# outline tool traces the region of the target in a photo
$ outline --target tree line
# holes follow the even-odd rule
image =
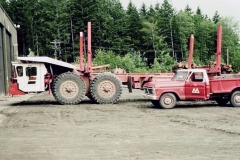
[[[217,28],[219,25],[223,25],[222,61],[226,63],[229,54],[229,61],[236,69],[240,69],[240,51],[238,29],[239,25],[230,18],[221,17],[217,11],[212,18],[204,14],[199,7],[194,12],[188,4],[184,10],[177,11],[168,0],[147,7],[144,3],[139,10],[131,1],[125,10],[119,0],[28,0],[0,0],[0,2],[11,18],[14,23],[21,26],[17,31],[18,37],[19,55],[28,56],[28,48],[34,51],[37,56],[45,56],[54,57],[54,52],[56,49],[58,58],[69,62],[73,62],[79,54],[79,32],[82,31],[86,34],[88,21],[92,22],[92,45],[94,58],[98,55],[97,53],[101,52],[101,57],[103,51],[112,52],[117,56],[123,57],[130,54],[139,54],[148,66],[161,65],[166,66],[178,61],[186,61],[188,56],[189,40],[190,35],[194,34],[195,39],[194,52],[194,62],[197,64],[206,64],[215,59]],[[55,47],[53,44],[54,40],[59,42]]]

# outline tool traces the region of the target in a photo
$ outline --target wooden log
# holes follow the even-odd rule
[[[182,68],[183,65],[182,62],[178,63],[177,66],[178,68]]]

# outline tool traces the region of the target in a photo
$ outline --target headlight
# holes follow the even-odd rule
[[[155,95],[155,89],[152,87],[146,87],[144,88],[145,94],[151,94]]]

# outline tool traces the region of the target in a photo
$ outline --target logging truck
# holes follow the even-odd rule
[[[84,54],[83,48],[84,34],[80,31],[79,50],[79,65],[77,66],[55,59],[48,57],[18,57],[16,62],[12,62],[13,68],[13,76],[11,79],[11,84],[8,91],[11,96],[24,95],[30,93],[39,93],[47,91],[53,95],[56,100],[61,104],[74,105],[80,103],[86,95],[91,100],[99,104],[116,103],[119,99],[122,93],[122,85],[128,85],[130,93],[134,89],[142,89],[144,84],[152,77],[152,74],[143,73],[135,74],[127,73],[122,70],[117,70],[113,73],[109,72],[93,72],[92,61],[91,38],[91,22],[88,22],[88,31],[87,35],[88,39],[87,53]],[[161,80],[170,79],[175,73],[158,73],[153,76]],[[84,58],[88,60],[84,64]]]
[[[219,26],[218,30],[217,43],[216,62],[216,66],[210,66],[209,68],[195,69],[191,69],[192,60],[193,54],[193,46],[194,38],[192,34],[190,41],[190,48],[189,59],[188,63],[189,69],[177,70],[176,74],[170,81],[162,82],[156,81],[148,82],[144,84],[144,88],[145,92],[143,96],[151,101],[153,105],[167,109],[174,108],[176,105],[177,101],[198,100],[214,100],[220,105],[226,105],[230,100],[230,104],[235,107],[240,107],[240,74],[221,74],[221,52],[222,30],[222,26]]]

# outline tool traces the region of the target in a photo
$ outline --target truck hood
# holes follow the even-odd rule
[[[157,82],[148,82],[143,86],[147,87],[162,88],[177,87],[183,87],[185,85],[185,81],[163,81],[159,82],[155,83]]]

